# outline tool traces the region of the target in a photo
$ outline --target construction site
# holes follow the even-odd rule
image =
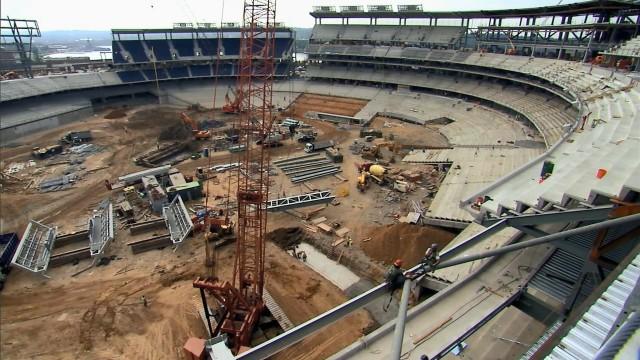
[[[315,7],[310,14],[315,21],[303,65],[293,60],[295,32],[276,22],[275,0],[245,1],[241,23],[200,30],[175,24],[173,29],[113,30],[113,59],[108,70],[38,76],[23,58],[25,45],[39,32],[36,20],[6,20],[16,34],[29,29],[29,35],[11,36],[20,54],[20,77],[1,81],[0,175],[0,356],[4,359],[328,359],[457,359],[540,359],[631,358],[639,349],[640,207],[640,132],[637,40],[640,6],[618,1],[594,1],[541,8],[452,13],[423,11],[420,5]],[[378,18],[394,19],[396,25],[377,25]],[[455,15],[458,26],[437,24]],[[407,19],[425,22],[408,26]],[[571,22],[584,14],[584,23]]]

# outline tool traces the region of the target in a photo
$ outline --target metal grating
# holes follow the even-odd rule
[[[267,210],[271,212],[282,211],[295,208],[310,206],[312,205],[331,202],[335,197],[329,190],[315,192],[270,200],[267,203]]]
[[[55,228],[44,225],[32,219],[27,227],[15,253],[12,263],[17,266],[32,272],[43,272],[47,270],[48,265],[57,231]]]
[[[162,211],[165,222],[169,231],[171,240],[175,244],[181,243],[189,234],[193,230],[194,226],[187,210],[180,195],[177,195],[169,205],[164,206]]]
[[[545,263],[531,280],[528,285],[544,292],[560,301],[560,302],[565,303],[571,293],[574,286],[580,277],[584,261],[582,258],[561,249],[557,249]]]
[[[547,359],[593,359],[598,351],[609,338],[623,320],[623,316],[628,302],[636,291],[640,277],[640,253],[611,284],[560,342],[547,357]]]
[[[88,223],[90,250],[91,256],[94,256],[102,254],[106,245],[115,238],[115,229],[112,203],[108,201],[100,205],[100,206],[89,219]]]

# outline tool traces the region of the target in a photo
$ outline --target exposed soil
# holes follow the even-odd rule
[[[296,101],[288,110],[293,112],[297,117],[303,117],[305,112],[310,111],[323,112],[347,116],[353,116],[359,112],[367,103],[369,101],[359,99],[310,94],[304,94],[299,96]]]
[[[171,248],[134,255],[125,243],[164,233],[164,229],[135,237],[119,228],[116,241],[108,246],[108,254],[118,257],[108,265],[94,268],[76,277],[70,275],[89,265],[90,260],[83,260],[77,265],[67,265],[47,271],[51,279],[41,278],[17,269],[11,273],[0,297],[0,352],[3,359],[37,358],[41,359],[113,358],[184,359],[181,348],[189,336],[204,337],[204,326],[197,313],[200,298],[190,282],[204,271],[204,252],[199,237],[190,239],[175,252]],[[32,146],[48,146],[66,132],[91,129],[95,144],[104,148],[103,152],[87,158],[88,168],[97,169],[69,190],[45,194],[19,189],[0,193],[1,231],[23,231],[30,218],[58,226],[59,232],[68,233],[86,226],[87,218],[98,202],[115,194],[107,190],[103,184],[104,179],[114,179],[123,174],[141,170],[132,161],[136,153],[157,147],[157,137],[163,129],[181,123],[178,109],[169,108],[142,107],[128,110],[129,114],[121,119],[105,120],[106,111],[88,119],[20,139],[24,145],[0,149],[3,163],[27,160]],[[267,245],[266,286],[293,322],[299,324],[345,301],[342,291],[270,242]],[[277,358],[323,359],[360,337],[363,330],[371,326],[373,320],[362,310],[290,349]],[[219,277],[229,279],[233,268],[233,245],[217,252]],[[192,174],[195,167],[206,163],[208,159],[188,160],[178,165],[184,174]],[[225,194],[226,181],[211,181],[207,188],[211,196]],[[215,163],[228,162],[229,154],[220,152]],[[143,293],[149,300],[150,306],[146,309],[140,300]],[[336,132],[334,125],[322,123],[327,132]],[[116,275],[116,271],[126,267],[131,271]],[[277,223],[270,220],[270,229]]]
[[[114,110],[113,110],[104,116],[105,119],[117,119],[125,117],[127,114],[124,110],[120,109],[116,109]]]
[[[399,120],[381,116],[375,116],[369,127],[382,130],[383,135],[388,138],[392,133],[394,141],[398,144],[402,144],[406,147],[413,145],[421,147],[448,147],[450,145],[446,137],[439,132],[439,129],[447,124],[431,124],[423,126],[404,122]]]
[[[308,236],[301,228],[297,227],[293,227],[291,228],[279,228],[272,231],[266,234],[266,239],[272,242],[279,247],[283,249],[286,249],[299,244],[304,241],[307,241]]]
[[[362,247],[366,254],[376,260],[389,264],[398,258],[403,259],[406,268],[417,264],[423,256],[428,247],[434,243],[438,243],[440,250],[457,235],[447,231],[436,227],[415,225],[403,223],[396,224],[385,226],[370,232],[371,241],[363,243]]]

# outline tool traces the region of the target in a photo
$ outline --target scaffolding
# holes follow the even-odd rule
[[[12,263],[17,266],[34,273],[40,273],[47,270],[57,231],[56,228],[47,226],[32,219],[26,229],[15,254]]]
[[[194,227],[193,223],[186,208],[180,195],[176,195],[172,202],[162,208],[163,215],[166,225],[169,230],[171,240],[175,244],[182,243],[186,237],[190,234]]]
[[[33,78],[31,66],[32,46],[33,38],[37,37],[41,37],[41,33],[38,24],[37,20],[13,19],[8,17],[5,19],[0,19],[0,47],[3,53],[9,54],[10,59],[0,58],[0,70],[14,70],[17,64],[20,64],[26,77]],[[14,57],[17,53],[19,61]]]
[[[115,238],[115,227],[113,219],[113,207],[111,202],[106,202],[99,207],[90,218],[88,222],[90,250],[91,256],[96,256],[102,254],[106,245]]]

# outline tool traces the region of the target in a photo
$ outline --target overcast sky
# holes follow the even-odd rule
[[[241,22],[243,0],[224,0],[224,12],[222,12],[223,0],[83,0],[0,0],[0,12],[3,17],[34,19],[39,22],[41,30],[108,30],[114,28],[152,28],[171,27],[174,22],[219,22],[222,14],[223,22]],[[367,1],[363,0],[277,0],[277,21],[293,27],[313,27],[313,19],[309,14],[313,6],[324,5],[410,4],[422,4],[424,10],[442,11],[447,10],[465,10],[517,8],[554,5],[558,4],[560,0],[449,0],[445,1],[439,0],[422,1],[400,0]],[[562,4],[578,2],[574,0],[564,0]]]

